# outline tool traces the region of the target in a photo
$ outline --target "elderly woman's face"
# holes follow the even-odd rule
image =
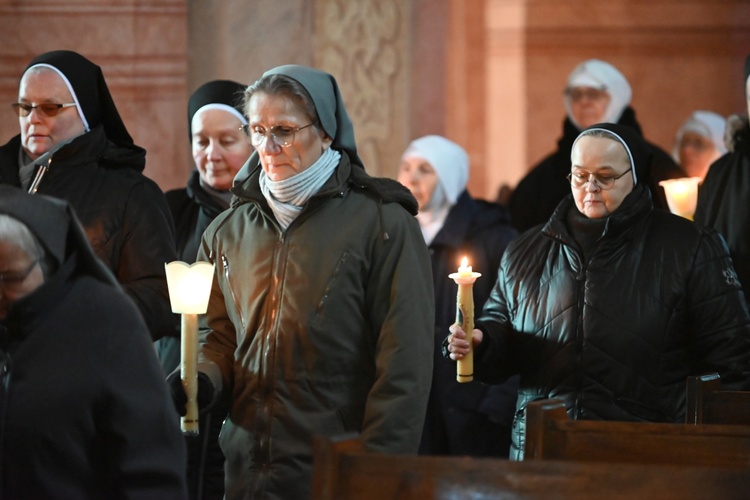
[[[34,109],[26,117],[19,117],[21,132],[22,147],[31,158],[35,159],[50,150],[54,145],[65,142],[84,133],[85,127],[75,107],[61,108],[55,116],[46,116],[38,108]],[[19,88],[19,102],[34,105],[45,103],[55,103],[60,104],[73,102],[72,96],[63,79],[53,70],[43,68],[26,72],[22,78]]]
[[[250,98],[247,109],[250,132],[265,133],[265,138],[255,146],[263,169],[271,181],[280,181],[291,177],[307,169],[317,161],[325,150],[330,147],[332,140],[321,130],[314,126],[308,126],[312,122],[303,109],[298,106],[295,101],[285,95],[257,92]],[[296,131],[293,138],[287,146],[278,145],[270,133],[275,126],[288,131]]]
[[[425,159],[413,156],[408,156],[402,159],[398,175],[398,181],[409,189],[417,201],[420,211],[424,210],[431,200],[439,179],[437,173],[430,163],[425,160]]]
[[[590,218],[601,218],[609,215],[618,209],[624,199],[633,189],[634,183],[630,166],[629,157],[623,145],[616,140],[600,137],[584,136],[575,143],[571,156],[572,165],[570,173],[581,178],[590,179],[580,187],[576,187],[572,182],[571,187],[576,206],[580,212]],[[611,188],[603,190],[598,181],[594,180],[592,174],[597,177],[611,180],[617,178]]]
[[[712,140],[695,132],[688,131],[683,134],[680,141],[678,149],[679,162],[681,167],[688,176],[704,178],[712,162],[717,155],[715,146]]]
[[[198,112],[193,118],[191,123],[192,135],[192,150],[194,161],[203,182],[212,188],[219,190],[227,190],[231,188],[234,177],[252,153],[252,146],[247,142],[245,134],[240,128],[242,124],[238,118],[229,112],[219,109],[206,109]]]
[[[584,87],[581,86],[572,88],[567,91],[570,99],[571,112],[577,124],[583,129],[595,124],[600,123],[604,116],[611,99],[610,95],[606,91],[590,87]]]
[[[13,242],[5,240],[0,240],[0,320],[5,319],[12,304],[37,289],[44,281],[43,273],[38,259],[28,255],[23,249]]]

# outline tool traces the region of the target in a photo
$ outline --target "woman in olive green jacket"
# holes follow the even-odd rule
[[[199,369],[204,374],[201,398],[205,401],[209,378],[217,397],[231,397],[231,410],[219,440],[226,457],[226,498],[309,498],[311,485],[313,436],[359,432],[367,450],[390,453],[417,453],[432,374],[434,297],[429,257],[416,220],[416,201],[397,181],[368,177],[357,154],[353,130],[334,78],[325,72],[299,66],[283,66],[269,71],[246,91],[247,137],[257,149],[235,179],[233,207],[219,216],[205,232],[198,259],[215,263],[215,281],[203,329]]]

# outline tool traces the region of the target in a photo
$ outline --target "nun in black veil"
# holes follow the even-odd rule
[[[203,232],[220,213],[228,208],[232,196],[229,190],[236,174],[248,159],[254,148],[247,142],[243,126],[248,124],[241,107],[246,85],[230,80],[212,80],[196,88],[188,102],[188,129],[195,169],[191,173],[185,188],[167,191],[166,198],[176,226],[178,259],[190,263],[195,262]],[[223,402],[201,416],[199,437],[188,436],[188,485],[190,498],[207,500],[224,498],[224,457],[218,444],[218,435],[229,408]],[[163,368],[167,374],[179,367],[181,350],[180,331],[175,329],[173,336],[166,336],[157,342],[157,351]]]
[[[71,207],[66,202],[42,195],[32,196],[11,186],[0,186],[0,397],[0,498],[112,498],[185,499],[185,448],[175,413],[143,319],[109,270],[95,257]]]
[[[0,183],[20,187],[32,193],[44,194],[68,201],[76,211],[96,254],[115,276],[138,307],[154,340],[176,328],[177,316],[171,313],[163,264],[175,259],[173,223],[164,196],[159,187],[142,173],[145,166],[145,150],[134,143],[117,110],[100,68],[80,54],[70,51],[51,51],[32,60],[20,79],[18,99],[12,106],[19,119],[20,133],[0,148]]]

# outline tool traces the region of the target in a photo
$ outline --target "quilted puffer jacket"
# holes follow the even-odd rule
[[[530,401],[546,398],[562,398],[572,419],[671,422],[684,420],[686,376],[718,371],[727,387],[748,388],[750,366],[750,321],[740,286],[724,241],[720,234],[663,211],[653,209],[647,190],[638,185],[606,223],[602,234],[584,261],[582,252],[567,228],[566,213],[574,206],[572,195],[562,201],[547,224],[528,231],[509,245],[501,263],[498,281],[477,323],[485,337],[476,350],[475,373],[478,379],[493,383],[515,373],[520,373],[520,388],[513,433],[512,458],[522,459],[525,429],[523,412]]]

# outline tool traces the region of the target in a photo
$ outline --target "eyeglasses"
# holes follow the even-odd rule
[[[564,94],[570,97],[572,101],[576,102],[585,99],[592,101],[595,101],[603,98],[607,96],[606,87],[603,87],[599,89],[588,87],[574,87],[572,88],[565,88]]]
[[[607,175],[602,175],[586,172],[585,171],[567,174],[567,179],[573,187],[578,189],[582,188],[591,181],[594,181],[599,188],[603,190],[608,190],[613,188],[616,180],[633,171],[629,169],[617,176]]]
[[[11,105],[15,112],[20,117],[25,117],[29,115],[32,110],[36,109],[43,115],[47,117],[54,117],[64,108],[76,106],[76,103],[43,103],[34,105],[18,102],[16,103],[12,103]]]
[[[17,287],[23,283],[28,277],[39,262],[40,262],[40,258],[33,260],[27,269],[23,271],[15,273],[0,273],[0,288],[12,288]]]
[[[265,138],[270,134],[275,144],[281,147],[290,147],[294,141],[296,132],[315,124],[311,123],[301,127],[274,126],[267,130],[262,127],[258,126],[251,128],[247,124],[239,128],[245,132],[251,145],[255,147],[259,147]]]

